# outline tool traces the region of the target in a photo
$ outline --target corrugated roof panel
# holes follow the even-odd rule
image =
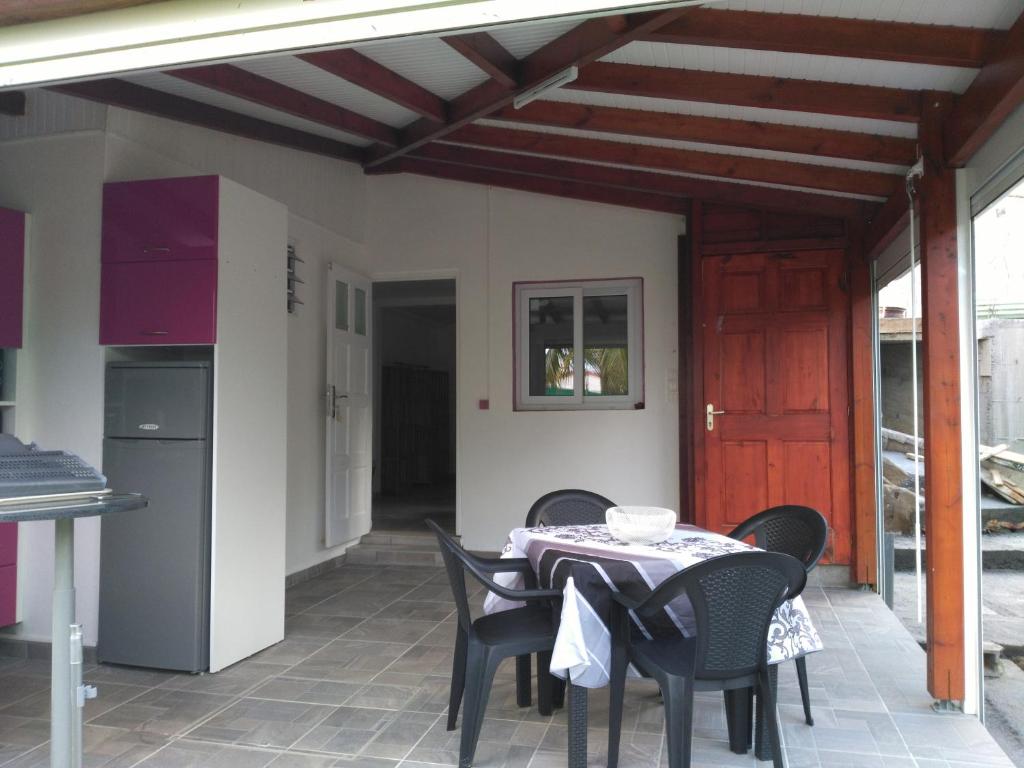
[[[367,117],[398,127],[408,124],[418,117],[416,113],[293,56],[278,56],[239,62],[237,66],[328,102],[344,107]]]
[[[140,85],[208,104],[270,122],[358,146],[365,146],[371,143],[367,140],[311,121],[295,117],[289,114],[258,105],[253,102],[190,83],[162,73],[149,73],[147,74],[127,76],[122,78]]]
[[[494,28],[488,32],[516,58],[521,59],[580,24],[581,19],[569,19],[544,23],[511,25]]]
[[[638,41],[610,53],[601,60],[618,63],[811,80],[912,89],[945,90],[962,93],[977,74],[977,70],[964,68],[804,54]]]
[[[720,3],[715,3],[713,7],[734,10],[759,11],[857,19],[971,27],[1007,29],[1024,11],[1024,0],[972,0],[968,2],[948,0],[727,0]]]
[[[438,38],[416,38],[391,41],[360,47],[360,52],[447,100],[452,99],[489,78],[484,73]]]
[[[493,120],[478,120],[477,124],[494,126],[500,128],[527,130],[533,132],[559,134],[627,143],[689,150],[719,154],[787,161],[815,165],[899,174],[905,173],[908,167],[904,166],[828,157],[705,143],[654,138],[632,135],[602,132]]]
[[[549,100],[623,108],[745,120],[889,135],[913,138],[917,135],[916,125],[909,123],[762,108],[674,100],[570,90],[564,88],[546,93],[544,98]]]

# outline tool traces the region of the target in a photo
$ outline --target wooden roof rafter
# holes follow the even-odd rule
[[[687,15],[645,35],[646,41],[830,56],[979,69],[1007,34],[1001,30],[827,17],[797,14],[725,10],[712,7],[696,8]]]
[[[364,163],[364,167],[371,167],[390,161],[494,111],[512,104],[517,95],[571,66],[584,66],[686,13],[690,8],[678,8],[672,10],[633,14],[587,20],[543,46],[519,62],[519,85],[511,89],[492,78],[449,102],[449,121],[440,126],[428,121],[420,120],[403,129],[399,146],[393,149],[378,150]]]
[[[519,84],[519,61],[492,36],[485,32],[472,33],[445,37],[441,40],[492,78],[507,88],[513,88]]]

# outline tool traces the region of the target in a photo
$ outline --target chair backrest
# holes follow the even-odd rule
[[[462,547],[445,531],[433,520],[427,518],[426,523],[436,535],[445,565],[457,611],[459,624],[464,630],[469,631],[472,625],[472,617],[470,611],[465,579],[465,572],[469,566],[468,560]]]
[[[793,505],[783,505],[767,509],[747,519],[728,535],[735,539],[744,539],[753,534],[756,546],[767,551],[787,554],[801,561],[808,573],[815,567],[825,551],[828,537],[828,523],[817,510],[805,506]]]
[[[782,602],[802,590],[806,580],[806,572],[801,563],[791,556],[779,553],[749,551],[725,555],[703,561],[674,575],[658,586],[636,611],[641,618],[651,617],[673,600],[685,594],[690,601],[696,622],[696,652],[695,677],[699,679],[729,679],[751,675],[766,665],[768,636],[774,613]]]
[[[615,506],[614,502],[594,492],[578,489],[564,489],[547,493],[536,501],[529,510],[526,520],[526,527],[562,525],[584,525],[605,523],[605,513],[608,508]]]

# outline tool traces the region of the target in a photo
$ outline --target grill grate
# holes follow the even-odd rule
[[[106,478],[75,455],[60,451],[30,451],[23,453],[0,455],[0,497],[11,497],[102,490],[106,485]]]

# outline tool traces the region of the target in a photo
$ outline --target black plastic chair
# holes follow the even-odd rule
[[[803,589],[807,574],[799,561],[785,554],[750,551],[730,554],[706,560],[670,577],[641,601],[613,592],[608,767],[617,767],[626,672],[631,661],[643,675],[656,679],[664,701],[670,768],[685,768],[690,765],[693,699],[694,690],[721,690],[756,689],[764,712],[775,768],[783,767],[773,685],[770,680],[767,656],[768,634],[774,612],[783,601]],[[673,635],[648,639],[632,629],[628,611],[633,611],[640,621],[655,621],[668,604],[683,595],[689,599],[696,623],[696,636]]]
[[[507,572],[523,572],[528,584],[534,583],[532,567],[527,559],[490,559],[480,558],[466,551],[434,521],[429,519],[425,522],[436,534],[445,564],[457,610],[458,622],[447,723],[447,730],[454,730],[460,706],[465,693],[459,763],[460,768],[467,768],[472,764],[483,721],[490,690],[497,667],[503,659],[537,653],[543,669],[549,667],[556,632],[553,600],[561,599],[562,591],[555,589],[509,589],[493,581],[491,574]],[[465,580],[465,573],[470,574],[489,590],[509,600],[528,602],[525,607],[495,613],[473,620],[470,612]],[[538,699],[542,714],[551,714],[553,696],[550,676],[542,673],[538,678]]]
[[[569,525],[603,524],[606,520],[605,513],[608,508],[615,506],[614,502],[594,492],[578,489],[563,489],[548,493],[541,497],[531,506],[526,519],[526,527]]]
[[[813,570],[824,553],[828,538],[828,523],[817,510],[805,506],[793,505],[783,505],[767,509],[746,520],[729,534],[731,538],[741,540],[753,535],[756,546],[767,551],[787,554],[800,560],[808,574]],[[805,657],[800,657],[795,660],[806,725],[814,726],[810,703],[808,680]]]
[[[531,506],[526,518],[525,527],[602,524],[606,523],[606,512],[608,508],[616,506],[614,502],[594,492],[580,489],[563,489],[550,492],[542,496]],[[520,706],[530,706],[531,659],[528,655],[517,658],[516,669],[518,702]],[[553,678],[554,705],[560,707],[564,704],[565,684],[561,679]],[[538,676],[545,672],[543,665],[538,662]]]

